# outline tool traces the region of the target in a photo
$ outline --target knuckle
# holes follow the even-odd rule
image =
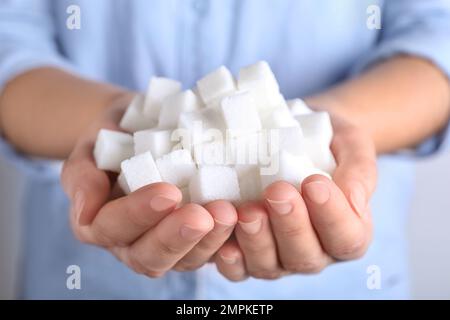
[[[276,279],[280,278],[281,274],[282,273],[278,270],[250,270],[249,273],[252,277],[259,279],[275,280]]]
[[[200,251],[201,252],[210,252],[212,253],[218,250],[219,246],[216,242],[212,241],[200,241],[200,242],[196,244],[196,250]],[[212,230],[211,232],[213,232]]]
[[[287,271],[294,273],[313,274],[315,274],[320,273],[325,267],[325,263],[320,259],[309,259],[309,260],[298,262],[290,262],[282,265]]]
[[[203,263],[193,263],[185,261],[180,261],[174,268],[174,270],[179,271],[185,272],[186,271],[192,271],[196,270],[200,268],[205,264]]]
[[[125,260],[124,262],[134,271],[139,274],[146,274],[147,272],[146,268],[144,266],[132,250],[129,250],[127,256],[126,254]]]
[[[158,244],[158,246],[161,252],[164,256],[177,256],[183,252],[184,251],[180,248],[173,245],[167,243],[163,241],[159,241]]]
[[[147,215],[141,214],[145,212],[144,207],[143,210],[137,210],[134,208],[130,206],[132,205],[128,202],[127,201],[127,205],[124,206],[124,213],[123,211],[124,216],[128,218],[131,223],[139,228],[147,228],[149,225],[149,216]],[[147,219],[144,218],[147,217]]]
[[[94,234],[95,236],[95,242],[103,246],[111,246],[118,245],[123,246],[119,242],[114,239],[108,232],[105,227],[104,227],[100,224],[95,224]]]
[[[144,263],[140,257],[136,256],[136,254],[133,250],[129,250],[126,259],[125,263],[134,271],[139,274],[141,274],[151,278],[159,278],[163,276],[166,272],[165,270],[156,270],[155,268],[148,266]]]
[[[300,226],[289,226],[285,228],[279,230],[280,234],[281,235],[287,238],[296,238],[303,234],[303,228]]]
[[[365,239],[358,239],[358,241],[349,242],[336,247],[333,251],[333,254],[336,258],[344,260],[355,259],[361,258],[365,253],[367,248]]]
[[[80,227],[74,223],[71,223],[72,234],[73,234],[76,240],[83,244],[96,245],[100,245],[95,242],[95,241],[86,235]]]

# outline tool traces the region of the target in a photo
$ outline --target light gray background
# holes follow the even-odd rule
[[[414,298],[423,299],[450,299],[450,154],[448,153],[418,163],[417,169],[416,192],[411,208],[411,218],[409,226],[411,265],[412,269]]]
[[[410,243],[410,251],[414,298],[428,299],[432,298],[441,299],[450,299],[450,164],[450,154],[445,154],[437,157],[418,162],[417,169],[417,182],[416,194],[411,205],[411,218],[409,227]],[[17,218],[18,201],[14,201],[24,185],[19,181],[7,186],[1,181],[8,181],[12,173],[2,161],[0,156],[0,299],[14,297],[16,277],[14,271],[17,267],[18,261],[17,247],[19,238],[17,232],[14,231],[14,225],[21,223]]]

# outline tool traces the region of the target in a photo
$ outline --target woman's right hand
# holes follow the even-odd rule
[[[63,187],[71,202],[70,221],[75,236],[82,242],[103,247],[111,252],[119,259],[136,272],[152,277],[158,277],[173,269],[180,271],[195,270],[207,262],[230,236],[237,221],[237,214],[233,205],[225,201],[215,201],[203,207],[195,204],[179,205],[182,199],[181,191],[173,185],[166,183],[156,183],[142,188],[128,195],[118,194],[115,185],[117,176],[100,170],[96,166],[92,153],[98,131],[102,128],[120,130],[117,124],[133,95],[125,94],[114,101],[92,125],[79,139],[69,157],[65,162],[61,178]]]

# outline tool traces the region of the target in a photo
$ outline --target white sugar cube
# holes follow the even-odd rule
[[[219,110],[215,108],[204,108],[198,111],[182,113],[179,118],[179,122],[178,127],[181,128],[186,129],[190,136],[190,145],[193,145],[205,142],[211,141],[213,137],[218,135],[222,135],[225,127],[223,118]]]
[[[305,153],[308,157],[313,162],[314,166],[323,171],[327,172],[328,174],[332,174],[336,167],[336,162],[334,157],[330,149],[327,145],[317,143],[314,139],[304,139],[304,147],[306,151]]]
[[[191,177],[195,174],[197,170],[194,162],[189,151],[185,150],[176,150],[156,160],[156,164],[161,176],[162,180],[169,183],[173,184],[179,187],[184,187],[188,185]]]
[[[191,90],[188,90],[175,94],[167,98],[162,102],[162,106],[160,111],[159,118],[158,127],[164,129],[173,129],[177,127],[180,114],[184,112],[188,112],[197,110],[201,108],[201,104],[199,100],[195,94]]]
[[[314,167],[313,162],[308,158],[304,156],[296,156],[282,150],[280,153],[273,156],[272,163],[277,163],[273,167],[269,175],[261,168],[260,172],[261,176],[262,187],[264,188],[277,181],[285,181],[297,187],[309,176],[315,174],[321,174],[329,177],[328,174]]]
[[[267,62],[263,61],[259,61],[259,62],[243,68],[240,70],[238,80],[238,90],[250,90],[254,96],[257,107],[261,109],[264,109],[271,106],[276,106],[279,102],[279,86],[274,75]]]
[[[232,157],[231,150],[227,149],[227,144],[223,141],[213,141],[213,142],[198,144],[193,146],[193,151],[195,163],[200,166],[220,166],[229,164],[233,163]]]
[[[201,97],[204,103],[208,104],[221,98],[227,95],[236,90],[235,82],[232,75],[226,67],[222,66],[217,69],[204,77],[197,82],[197,87]]]
[[[125,177],[122,171],[118,176],[117,181],[118,184],[122,191],[127,195],[131,193],[131,191],[129,187]]]
[[[179,206],[182,206],[188,203],[190,203],[190,200],[189,187],[187,186],[185,187],[180,188],[180,190],[182,194],[182,200]]]
[[[159,77],[152,77],[150,81],[145,99],[144,106],[144,113],[146,116],[156,120],[158,120],[160,110],[162,101],[168,97],[181,91],[181,83],[177,81],[171,79]]]
[[[122,162],[121,167],[123,174],[131,192],[133,192],[147,185],[158,182],[161,182],[162,180],[157,168],[153,157],[150,152],[146,152],[136,156]]]
[[[158,158],[170,152],[177,142],[172,140],[172,130],[167,130],[151,129],[149,130],[139,131],[134,134],[134,149],[136,155],[141,154],[145,152],[150,151],[154,158]]]
[[[237,136],[254,132],[261,130],[261,124],[253,96],[248,92],[239,92],[226,97],[221,102],[221,110],[226,127],[232,135],[237,135]]]
[[[120,122],[120,127],[125,130],[129,132],[133,133],[137,131],[148,129],[153,127],[157,124],[155,120],[145,116],[143,112],[144,101],[145,97],[141,94],[137,94],[133,99],[126,110]]]
[[[239,177],[239,183],[241,198],[241,202],[249,201],[253,201],[260,200],[262,195],[263,190],[258,166],[254,166],[249,169]]]
[[[313,112],[306,104],[302,99],[296,98],[297,99],[288,100],[287,103],[288,106],[292,115],[295,116],[303,115],[305,114],[309,114]]]
[[[98,134],[95,146],[93,152],[97,167],[102,170],[106,170],[116,172],[120,172],[120,163],[133,155],[133,139],[131,135],[122,132],[109,130],[105,129],[101,129]]]
[[[195,176],[190,180],[189,188],[191,201],[202,205],[219,199],[235,202],[240,202],[240,191],[238,178],[236,172],[233,168],[221,166],[208,166],[200,168]]]
[[[237,164],[235,165],[234,166],[234,170],[235,169],[239,178],[239,180],[244,176],[254,171],[258,172],[258,176],[259,174],[259,165],[257,164]]]
[[[269,116],[264,119],[264,127],[268,129],[273,129],[291,127],[298,127],[300,126],[298,122],[292,115],[286,103],[283,103],[272,111]]]
[[[295,155],[302,155],[306,154],[305,141],[302,130],[299,126],[295,127],[289,127],[277,129],[273,129],[270,136],[269,145],[270,154],[274,154],[282,150],[283,150]]]
[[[267,144],[266,136],[262,133],[258,132],[231,138],[227,140],[228,147],[232,156],[233,162],[236,166],[254,165],[260,163],[260,155],[265,152],[266,152]]]
[[[312,139],[317,143],[321,145],[329,146],[332,140],[333,134],[333,130],[331,122],[330,115],[326,112],[313,112],[313,113],[297,116],[295,118],[299,123],[303,131],[305,138]]]

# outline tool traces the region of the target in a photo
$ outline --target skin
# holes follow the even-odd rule
[[[376,186],[376,154],[413,146],[442,129],[448,121],[450,110],[450,91],[447,79],[433,64],[418,58],[401,56],[383,62],[371,68],[359,77],[346,81],[328,90],[306,98],[310,105],[330,112],[335,133],[331,147],[338,163],[332,181],[322,176],[316,175],[307,178],[301,186],[293,186],[284,182],[276,182],[265,189],[263,202],[246,203],[237,208],[224,201],[216,201],[203,207],[193,204],[180,206],[181,192],[173,186],[165,183],[152,184],[126,196],[116,193],[115,176],[96,169],[91,151],[99,128],[115,128],[132,94],[124,89],[90,81],[50,68],[32,70],[12,80],[0,96],[0,128],[12,144],[25,153],[66,159],[62,175],[62,184],[72,204],[70,216],[73,231],[80,241],[104,247],[135,271],[153,277],[158,277],[170,270],[194,270],[209,261],[214,261],[219,271],[230,280],[237,281],[250,277],[273,279],[295,273],[317,273],[331,263],[359,258],[364,254],[371,240],[372,226],[368,202]]]

